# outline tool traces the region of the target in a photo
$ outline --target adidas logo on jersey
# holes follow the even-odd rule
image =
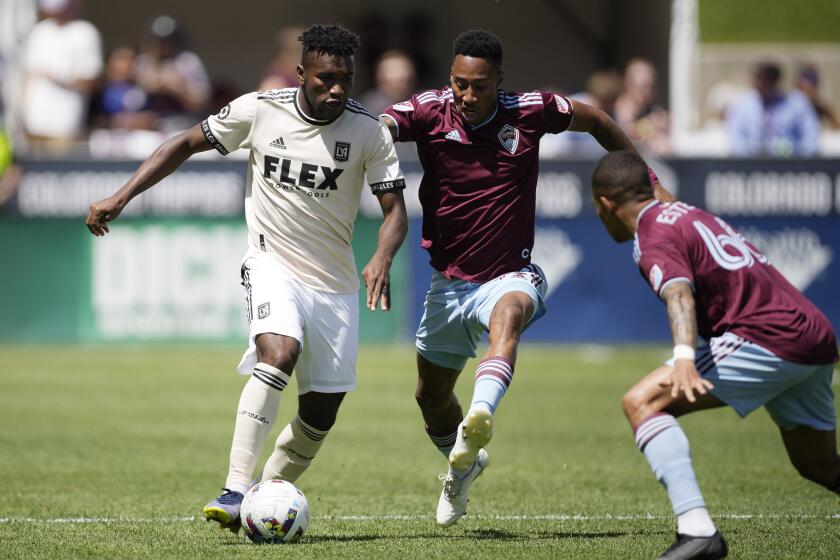
[[[462,140],[458,131],[457,130],[453,130],[448,133],[444,136],[448,140],[452,140],[458,142],[462,142]]]
[[[278,138],[271,142],[269,144],[270,147],[280,149],[285,149],[286,147],[282,137],[278,137]]]

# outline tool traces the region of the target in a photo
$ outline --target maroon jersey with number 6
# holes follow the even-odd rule
[[[759,345],[788,361],[811,365],[832,363],[838,360],[837,341],[828,319],[770,263],[767,258],[721,218],[684,203],[663,204],[652,201],[639,215],[634,246],[634,257],[642,273],[654,291],[660,296],[667,285],[682,281],[690,282],[694,290],[699,335],[707,339],[730,332]]]
[[[397,141],[415,141],[424,173],[419,192],[423,212],[422,245],[430,253],[432,266],[447,277],[476,282],[486,282],[504,273],[518,270],[529,264],[534,240],[535,209],[539,140],[546,133],[564,132],[571,125],[573,109],[567,98],[547,92],[513,93],[498,91],[497,111],[484,123],[474,127],[465,124],[455,106],[451,88],[423,92],[390,107],[385,112],[398,126]]]

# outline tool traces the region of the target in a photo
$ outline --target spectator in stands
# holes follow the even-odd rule
[[[653,65],[645,59],[636,58],[631,60],[626,67],[624,79],[624,90],[615,102],[615,120],[633,142],[642,149],[660,155],[670,153],[671,149],[669,116],[666,110],[657,104],[657,74]]]
[[[399,35],[400,39],[399,43],[400,49],[408,55],[414,64],[417,84],[420,89],[427,89],[439,87],[439,79],[438,66],[430,46],[435,44],[436,26],[436,20],[427,11],[417,10],[407,14],[402,18]]]
[[[302,43],[298,40],[305,28],[295,26],[283,28],[276,34],[277,49],[275,55],[259,85],[258,90],[263,91],[273,89],[279,89],[291,87],[297,87],[299,83],[296,70],[301,58]]]
[[[94,126],[100,128],[133,130],[138,129],[155,129],[156,115],[150,108],[150,99],[146,92],[136,84],[134,76],[134,66],[136,55],[134,47],[122,46],[113,50],[109,56],[106,65],[106,79],[94,105]]]
[[[25,41],[22,60],[24,78],[20,105],[23,130],[35,149],[42,148],[52,151],[69,149],[72,141],[82,138],[86,130],[87,110],[90,98],[102,69],[101,41],[99,32],[91,23],[78,19],[78,0],[39,0],[38,5],[42,18],[32,29]]]
[[[829,128],[836,129],[840,128],[840,118],[830,105],[819,95],[819,85],[820,77],[816,65],[806,63],[799,66],[797,74],[796,88],[808,98],[812,106],[816,112],[821,123]]]
[[[819,122],[816,112],[807,97],[799,91],[787,93],[780,88],[781,70],[777,63],[765,62],[756,66],[753,75],[753,88],[738,98],[728,111],[726,122],[730,153],[739,156],[772,156],[783,157],[816,155],[818,150]]]
[[[11,139],[7,134],[4,128],[5,118],[5,113],[2,96],[0,96],[0,208],[13,196],[19,184],[22,174],[22,168],[15,158]],[[0,77],[5,67],[2,57],[0,57]]]
[[[137,58],[135,65],[137,83],[150,95],[150,108],[159,115],[159,127],[164,130],[175,130],[189,127],[199,118],[204,116],[211,93],[211,87],[205,67],[198,55],[186,49],[186,38],[183,30],[176,20],[169,16],[162,15],[155,18],[147,29],[141,54]]]
[[[545,134],[540,141],[540,158],[545,159],[554,159],[564,156],[587,157],[600,156],[606,152],[590,134],[572,131],[568,131],[562,134]],[[620,73],[613,69],[595,71],[587,80],[585,90],[569,97],[602,110],[614,118],[615,103],[621,91],[622,85]],[[560,88],[549,86],[544,90],[563,94]]]
[[[362,95],[360,101],[365,108],[374,115],[378,115],[391,105],[409,99],[414,91],[416,84],[415,65],[406,53],[398,50],[385,51],[377,62],[375,76],[375,87]]]

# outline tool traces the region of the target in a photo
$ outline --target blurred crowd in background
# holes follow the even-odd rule
[[[27,34],[18,59],[0,66],[0,80],[14,62],[22,79],[12,96],[16,114],[3,119],[7,131],[0,138],[0,166],[8,167],[13,142],[17,152],[32,157],[62,157],[81,154],[104,158],[143,158],[165,138],[192,125],[247,91],[297,86],[296,67],[300,59],[299,27],[285,27],[276,33],[276,53],[259,81],[244,87],[209,76],[200,52],[190,50],[189,31],[172,17],[163,14],[152,19],[142,34],[104,53],[99,29],[80,18],[77,0],[38,0],[39,19]],[[821,129],[840,129],[840,118],[830,103],[820,95],[820,76],[816,66],[803,60],[789,89],[783,88],[782,67],[768,59],[750,68],[752,87],[724,83],[712,89],[707,103],[711,122],[725,128],[730,154],[740,156],[819,156],[818,140]],[[398,45],[385,40],[384,21],[372,16],[358,25],[364,43],[358,54],[372,74],[360,78],[354,97],[376,115],[392,103],[402,101],[419,89],[444,86],[440,77],[445,75],[425,48],[433,20],[417,16],[404,22]],[[532,84],[539,88],[564,94],[605,110],[644,151],[661,156],[672,155],[669,114],[655,67],[648,61],[637,57],[623,67],[594,70],[582,91],[566,91],[552,84]],[[540,156],[547,158],[598,156],[602,150],[589,135],[573,133],[545,137]]]

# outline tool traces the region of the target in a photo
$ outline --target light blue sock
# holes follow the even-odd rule
[[[694,508],[706,507],[692,467],[689,444],[686,436],[674,417],[664,413],[659,413],[646,418],[636,429],[636,444],[646,457],[656,477],[666,489],[675,515],[680,515]]]
[[[484,360],[480,363],[476,371],[474,391],[470,408],[483,407],[494,413],[512,380],[513,372],[513,364],[505,358],[500,356],[496,356]]]

